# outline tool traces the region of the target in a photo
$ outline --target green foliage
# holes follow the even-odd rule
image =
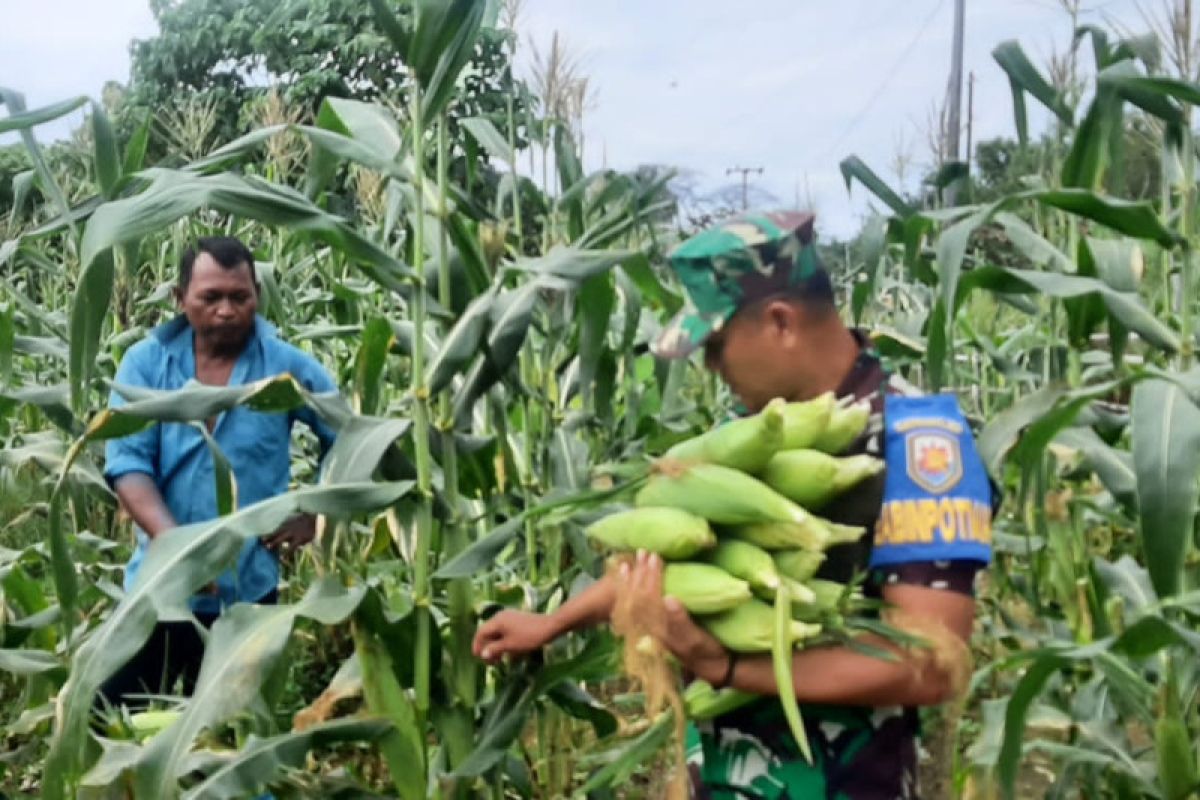
[[[410,86],[404,61],[378,25],[370,4],[322,0],[156,0],[151,4],[160,34],[132,44],[131,80],[120,107],[126,133],[146,112],[159,119],[154,151],[157,157],[165,153],[162,127],[174,125],[167,117],[172,109],[181,114],[195,114],[195,102],[211,104],[214,123],[207,145],[216,146],[271,120],[246,116],[271,86],[278,90],[288,107],[313,116],[326,96],[385,102],[403,108]],[[490,29],[480,37],[452,114],[454,119],[483,116],[499,123],[504,120],[507,74],[506,32]],[[407,0],[395,6],[402,24],[410,24],[413,5]]]
[[[1193,707],[1168,698],[1194,697],[1198,686],[1194,660],[1195,521],[1198,510],[1194,437],[1200,434],[1194,358],[1195,314],[1196,179],[1193,135],[1180,124],[1200,87],[1164,74],[1144,47],[1125,42],[1113,49],[1100,31],[1090,29],[1097,48],[1098,88],[1080,117],[1070,112],[1016,45],[1007,43],[994,54],[1012,82],[1020,142],[985,140],[976,151],[977,170],[964,207],[906,209],[860,164],[855,176],[892,210],[881,265],[863,264],[881,297],[861,296],[863,313],[888,327],[880,341],[897,364],[920,367],[933,383],[952,388],[985,420],[977,443],[991,471],[1009,489],[1013,516],[997,523],[985,639],[970,699],[980,703],[979,732],[962,773],[974,792],[1033,797],[1029,764],[1053,763],[1056,776],[1046,796],[1160,797],[1193,792],[1194,754],[1180,746],[1200,729]],[[1027,95],[1050,107],[1058,117],[1054,132],[1037,139],[1025,135]],[[1166,674],[1182,681],[1161,694],[1156,688]]]
[[[0,147],[0,214],[7,213],[13,207],[15,196],[14,180],[19,175],[32,169],[32,163],[24,146],[18,143]]]
[[[592,580],[603,567],[584,539],[585,526],[643,484],[645,460],[724,417],[730,398],[695,362],[655,363],[646,345],[682,302],[661,261],[679,232],[668,170],[584,172],[574,139],[560,120],[533,118],[526,89],[509,76],[511,32],[494,30],[486,4],[454,0],[364,4],[182,0],[154,5],[163,35],[135,46],[135,76],[125,96],[111,89],[73,141],[0,155],[0,534],[0,791],[62,797],[127,790],[146,797],[398,792],[403,796],[568,796],[579,790],[641,792],[671,736],[671,717],[639,721],[640,701],[621,681],[615,643],[604,632],[567,636],[537,660],[486,670],[469,652],[473,626],[499,603],[546,611]],[[1195,525],[1200,382],[1194,364],[1198,210],[1193,137],[1177,120],[1200,90],[1164,74],[1143,41],[1114,41],[1088,30],[1107,89],[1084,109],[1071,109],[1016,44],[997,52],[1023,120],[1030,96],[1057,114],[1052,135],[980,143],[963,207],[897,194],[862,160],[846,158],[844,176],[882,201],[856,241],[823,249],[849,313],[871,330],[890,365],[914,382],[957,392],[1007,502],[995,528],[996,559],[978,602],[981,626],[956,778],[1027,794],[1032,762],[1053,766],[1055,796],[1158,797],[1185,792],[1193,771],[1180,755],[1200,732]],[[99,472],[102,440],[166,421],[189,423],[239,405],[277,414],[309,405],[340,431],[321,472],[310,440],[296,451],[297,486],[285,496],[242,509],[219,468],[223,517],[164,536],[129,594],[114,585],[131,537]],[[250,241],[260,262],[265,312],[288,340],[319,355],[343,387],[340,398],[310,395],[284,376],[249,387],[136,392],[119,414],[101,411],[121,355],[167,312],[176,259],[185,240],[216,230]],[[297,509],[322,513],[321,538],[291,564],[278,608],[236,607],[214,627],[196,698],[164,698],[178,721],[144,742],[118,712],[91,718],[91,695],[150,628],[228,563],[246,537],[264,534]],[[555,155],[559,174],[536,181],[518,171],[532,130]],[[84,99],[31,110],[8,91],[6,125],[23,129]],[[18,218],[6,212],[22,191],[32,201]],[[268,78],[282,95],[262,96]]]

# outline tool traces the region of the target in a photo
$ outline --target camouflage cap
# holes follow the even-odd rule
[[[684,285],[688,298],[687,306],[669,324],[652,348],[655,355],[665,358],[682,358],[691,354],[713,333],[717,331],[743,306],[796,286],[821,270],[815,251],[813,228],[815,216],[809,212],[781,211],[777,212],[744,214],[723,221],[687,239],[668,254],[669,264]]]

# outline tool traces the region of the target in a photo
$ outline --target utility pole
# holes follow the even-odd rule
[[[968,77],[968,99],[967,122],[967,138],[966,145],[965,160],[968,166],[968,173],[970,170],[970,166],[973,156],[973,110],[975,79],[973,70]]]
[[[961,117],[965,24],[965,0],[955,0],[954,32],[950,78],[948,90],[948,115],[946,135],[946,156],[949,161],[958,161],[960,157],[960,136],[962,128]],[[948,188],[947,201],[949,205],[954,205],[957,193],[956,188],[953,184]]]
[[[727,168],[726,175],[736,173],[740,173],[742,177],[742,207],[744,211],[748,208],[748,173],[752,173],[762,174],[764,170],[760,167],[755,168],[738,166],[736,167]]]

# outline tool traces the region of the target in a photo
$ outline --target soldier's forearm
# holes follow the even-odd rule
[[[555,636],[572,631],[601,624],[608,621],[615,603],[616,591],[614,579],[606,575],[566,602],[551,614],[555,629]]]
[[[864,643],[892,652],[898,659],[891,661],[839,646],[815,648],[798,652],[793,657],[793,690],[800,703],[855,705],[873,707],[934,705],[947,701],[951,693],[951,677],[930,660],[913,658],[879,636],[863,637]],[[778,690],[770,655],[741,656],[730,684],[739,689],[765,695],[778,695]]]

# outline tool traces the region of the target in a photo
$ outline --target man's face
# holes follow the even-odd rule
[[[802,334],[799,324],[799,310],[786,303],[771,303],[764,306],[755,306],[740,310],[719,330],[705,342],[705,364],[719,375],[751,413],[756,413],[775,397],[793,400],[797,381],[796,371],[803,368]]]
[[[220,350],[240,350],[251,332],[257,307],[257,290],[248,264],[242,263],[233,268],[225,268],[208,253],[202,252],[196,256],[189,285],[178,297],[179,305],[198,338]]]

